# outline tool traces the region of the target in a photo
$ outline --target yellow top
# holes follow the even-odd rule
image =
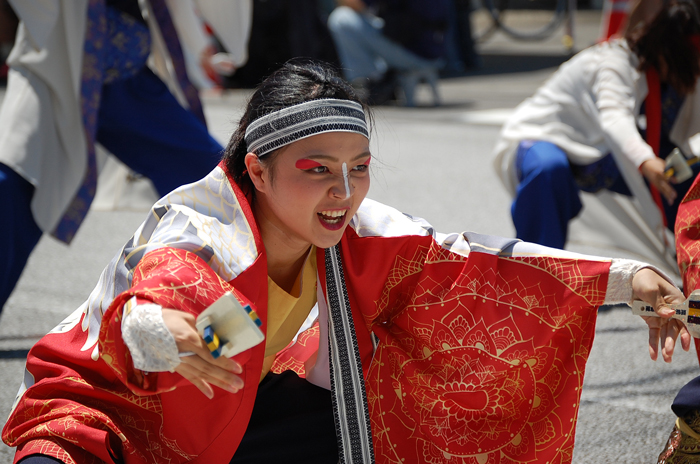
[[[316,277],[317,273],[316,256],[316,247],[312,246],[300,274],[295,281],[291,295],[283,290],[268,276],[268,315],[265,354],[261,379],[268,373],[278,352],[285,348],[293,339],[308,316],[316,301]]]

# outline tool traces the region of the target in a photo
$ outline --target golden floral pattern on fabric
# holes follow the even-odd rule
[[[401,284],[404,279],[410,276],[419,274],[422,270],[424,265],[424,258],[430,247],[417,247],[412,259],[406,259],[401,256],[397,256],[392,271],[388,276],[381,299],[377,303],[377,308],[374,314],[367,314],[366,318],[370,320],[377,318],[382,313],[388,310],[392,290]],[[401,301],[392,300],[393,303],[403,306]]]
[[[49,439],[35,439],[27,443],[22,449],[29,454],[41,454],[55,457],[66,464],[78,464],[74,458],[68,453],[56,441]],[[101,464],[101,461],[95,456],[84,453],[80,457],[80,464]]]
[[[677,241],[677,258],[684,284],[684,288],[688,292],[698,288],[700,283],[700,263],[698,260],[700,257],[700,219],[700,202],[690,200],[693,194],[700,198],[700,186],[694,185],[679,208],[675,226]]]
[[[146,255],[135,269],[132,289],[122,294],[105,312],[100,330],[100,344],[101,358],[121,381],[101,385],[89,382],[77,376],[65,376],[60,380],[64,398],[44,399],[53,395],[52,384],[32,386],[11,418],[11,422],[3,439],[14,446],[30,441],[55,437],[82,449],[86,444],[78,438],[89,430],[103,430],[119,438],[123,454],[133,456],[136,462],[187,462],[195,457],[183,450],[175,440],[164,435],[164,419],[160,393],[172,390],[173,386],[163,385],[159,382],[161,374],[173,378],[177,374],[163,373],[145,375],[133,368],[127,347],[120,341],[121,308],[133,295],[151,300],[165,307],[177,308],[196,314],[232,287],[220,278],[196,254],[173,248],[162,248]],[[52,451],[49,455],[61,458]],[[91,453],[89,447],[82,452]],[[75,401],[70,392],[75,392]]]
[[[157,302],[165,307],[178,308],[184,308],[201,307],[218,298],[225,289],[230,289],[230,285],[211,271],[209,267],[195,254],[171,248],[158,251],[145,256],[134,274],[133,285],[135,286],[152,277],[153,271],[157,266],[159,277],[166,279],[157,279],[157,285],[140,287],[139,292],[152,301]],[[213,282],[206,277],[216,275],[217,281]],[[188,276],[184,280],[183,276]]]
[[[26,400],[21,413],[15,420],[24,423],[30,423],[40,417],[41,423],[25,431],[19,436],[10,433],[3,437],[9,444],[31,440],[32,447],[48,437],[59,438],[80,448],[82,443],[70,433],[84,428],[101,429],[114,433],[122,443],[122,452],[126,455],[130,454],[138,456],[141,462],[154,462],[167,457],[171,462],[173,454],[182,458],[173,462],[181,462],[190,460],[194,457],[183,451],[175,441],[167,439],[162,433],[163,423],[163,413],[159,395],[142,396],[134,394],[123,387],[110,390],[99,388],[106,400],[92,399],[83,404],[76,403],[68,399]],[[66,446],[62,444],[40,452],[61,459],[61,454]],[[72,377],[64,380],[81,384],[86,388],[97,388],[80,378]],[[124,407],[125,403],[136,407]],[[133,414],[137,409],[141,414]],[[122,429],[116,424],[124,424]],[[140,444],[134,447],[135,441]]]
[[[279,352],[270,370],[271,372],[279,374],[287,370],[295,371],[301,378],[305,378],[305,366],[304,361],[306,357],[300,353],[314,352],[317,348],[320,331],[318,322],[311,327],[303,332],[298,336],[296,341],[292,341],[286,348]]]
[[[135,296],[146,299],[167,308],[175,308],[196,314],[206,307],[227,291],[234,291],[230,284],[222,279],[200,258],[196,254],[175,248],[161,248],[148,254],[140,261],[133,274],[133,288],[121,296],[123,301]],[[145,391],[155,391],[158,373],[151,373],[147,379],[133,367],[128,349],[115,338],[121,334],[121,311],[111,308],[105,315],[108,319],[114,311],[113,321],[101,324],[100,339],[101,357],[125,384],[141,388]]]
[[[593,338],[596,306],[603,302],[605,290],[605,265],[587,263],[596,269],[583,270],[578,261],[545,258],[505,259],[472,252],[468,259],[444,253],[434,253],[427,247],[417,251],[412,260],[397,258],[390,280],[391,286],[377,303],[378,308],[390,301],[402,301],[406,308],[374,329],[380,341],[367,376],[368,401],[371,412],[373,437],[377,462],[447,464],[564,463],[571,462],[580,395],[585,365]],[[432,272],[431,268],[447,265],[464,266],[461,273]],[[571,279],[570,292],[553,291],[567,279]],[[409,280],[417,282],[412,289],[407,288]],[[446,281],[446,275],[456,276]]]
[[[258,254],[252,230],[225,174],[221,168],[217,168],[197,183],[182,187],[168,194],[165,199],[172,210],[163,220],[159,219],[158,229],[146,240],[152,243],[148,247],[153,249],[153,244],[161,244],[177,243],[184,237],[191,235],[190,231],[193,225],[196,236],[188,239],[201,248],[209,247],[215,251],[209,264],[214,271],[227,281],[232,280],[255,261]]]
[[[607,274],[598,276],[585,275],[578,266],[578,261],[574,259],[569,259],[559,258],[554,260],[545,256],[537,256],[539,257],[521,258],[511,258],[523,263],[527,263],[540,270],[545,270],[552,276],[557,278],[560,282],[569,286],[573,289],[580,289],[584,291],[578,295],[584,297],[589,303],[604,300],[605,294],[607,287]],[[601,282],[595,285],[585,285],[583,281],[591,281],[592,278]]]

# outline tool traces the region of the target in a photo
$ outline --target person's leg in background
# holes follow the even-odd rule
[[[386,70],[376,65],[378,57],[385,62],[388,67],[399,71],[429,68],[433,68],[437,65],[432,61],[420,57],[383,35],[379,25],[371,23],[368,17],[355,11],[348,7],[338,7],[329,16],[328,25],[333,37],[343,68],[345,78],[351,82],[357,78],[380,79]]]
[[[517,235],[522,240],[556,248],[563,248],[567,240],[568,222],[578,214],[582,207],[579,194],[566,154],[557,146],[548,142],[541,142],[524,141],[519,145],[516,157],[516,168],[520,182],[511,208],[511,212]]]
[[[133,170],[151,180],[161,196],[182,185],[196,181],[206,176],[220,161],[223,148],[208,132],[204,124],[189,111],[181,106],[162,81],[145,67],[132,78],[117,81],[103,87],[98,120],[97,140],[108,150]]]
[[[343,75],[350,83],[359,78],[366,78],[372,80],[380,80],[386,70],[378,66],[377,56],[366,42],[378,39],[381,34],[379,26],[374,24],[364,15],[349,7],[341,6],[334,9],[328,17],[328,26],[334,41],[343,69]]]
[[[33,185],[9,167],[0,162],[0,196],[3,200],[3,244],[0,248],[0,313],[21,275],[30,254],[37,244],[43,233],[34,220],[31,211],[31,201],[34,190]]]

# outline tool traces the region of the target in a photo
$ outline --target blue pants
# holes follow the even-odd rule
[[[39,454],[36,454],[25,457],[17,464],[64,464],[59,460],[50,456]]]
[[[378,81],[389,67],[401,71],[437,68],[437,62],[425,59],[410,51],[398,43],[384,36],[376,19],[357,12],[349,7],[341,6],[334,9],[328,19],[328,27],[332,35],[343,67],[344,77],[349,81],[359,78],[367,78]]]
[[[117,81],[103,87],[97,133],[97,141],[134,171],[150,179],[161,196],[182,185],[196,181],[206,176],[221,160],[223,147],[209,135],[206,128],[195,115],[182,107],[171,94],[163,82],[148,69],[144,68],[133,78]]]
[[[631,194],[614,160],[610,154],[592,164],[581,166],[570,163],[564,151],[552,143],[539,141],[522,141],[519,146],[516,155],[516,170],[520,181],[511,211],[518,238],[554,248],[563,248],[566,242],[568,229],[568,222],[578,214],[582,207],[579,195],[580,190],[593,193],[605,189],[625,195]]]
[[[568,222],[580,212],[582,206],[579,196],[581,190],[594,193],[603,189],[630,196],[631,193],[610,154],[592,164],[584,166],[573,165],[569,162],[565,152],[552,143],[539,141],[524,141],[519,144],[516,156],[516,170],[520,183],[517,188],[516,195],[511,207],[511,212],[516,231],[517,237],[523,240],[555,248],[563,248],[567,240]],[[681,184],[672,184],[678,196],[674,204],[670,205],[664,200],[663,205],[668,227],[673,232],[678,207],[700,170],[700,163],[692,167],[694,176]]]
[[[556,248],[563,248],[567,238],[568,222],[576,216],[582,208],[579,193],[566,153],[554,144],[547,142],[522,142],[518,148],[516,166],[520,182],[511,209],[512,218],[516,229],[516,236],[522,240]]]
[[[133,77],[105,85],[102,93],[97,132],[97,140],[125,164],[135,171],[151,179],[156,189],[161,196],[184,184],[196,181],[207,175],[220,161],[223,149],[208,133],[205,126],[192,113],[180,106],[163,82],[145,67]],[[33,219],[30,206],[34,189],[32,185],[8,167],[0,164],[0,198],[3,198],[2,241],[0,245],[0,311],[9,297],[19,278],[29,256],[41,237],[41,231]]]
[[[31,252],[41,238],[42,232],[34,220],[30,207],[34,186],[9,167],[0,162],[0,196],[3,200],[2,205],[2,241],[0,245],[0,310],[11,293],[19,278]]]

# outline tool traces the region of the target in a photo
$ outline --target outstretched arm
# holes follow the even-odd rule
[[[656,360],[658,356],[660,343],[663,359],[670,363],[676,342],[680,334],[683,349],[687,351],[690,346],[691,336],[682,322],[676,319],[670,319],[674,312],[667,304],[679,304],[684,302],[685,298],[679,289],[658,271],[644,263],[638,261],[623,259],[613,259],[609,269],[609,274],[605,299],[605,304],[617,304],[625,302],[631,304],[632,300],[641,300],[651,305],[660,317],[644,317],[645,321],[649,327],[649,348],[651,360]],[[512,256],[532,256],[539,255],[563,258],[596,259],[605,259],[582,255],[568,251],[549,248],[526,242],[520,242],[513,245]]]

